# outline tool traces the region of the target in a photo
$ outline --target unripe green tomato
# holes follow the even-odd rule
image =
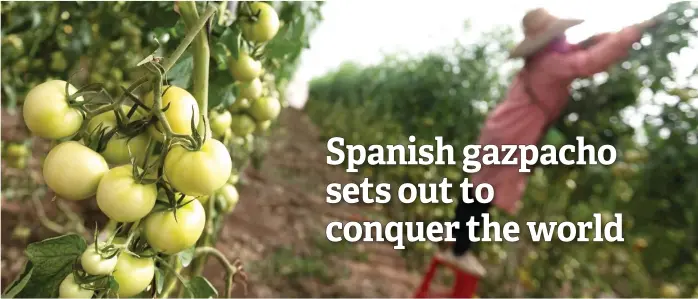
[[[258,61],[249,56],[249,54],[244,52],[240,52],[236,60],[232,55],[228,59],[228,66],[230,71],[232,75],[236,80],[243,81],[250,81],[260,76],[262,72],[262,64]]]
[[[43,168],[43,176],[45,181],[49,188],[62,198],[70,200],[83,200],[96,194],[99,183],[105,173],[109,170],[109,166],[102,156],[85,146],[75,141],[68,141],[59,144],[50,150],[44,161]]]
[[[281,109],[281,105],[279,101],[275,98],[267,97],[262,97],[252,102],[249,112],[255,119],[256,121],[261,122],[275,119],[280,113]]]
[[[224,185],[232,170],[232,161],[229,153],[226,147],[223,143],[216,139],[208,138],[203,144],[199,150],[192,151],[180,145],[174,145],[169,151],[165,158],[163,170],[166,180],[177,190],[187,195],[194,196],[205,196],[211,194]]]
[[[240,92],[239,94],[240,98],[248,99],[252,101],[257,99],[262,96],[263,86],[261,80],[258,78],[253,79],[253,80],[245,82],[239,82],[239,88]]]
[[[28,58],[26,57],[22,57],[21,59],[16,62],[13,68],[15,72],[19,73],[23,73],[27,71],[29,67],[30,63]]]
[[[272,121],[270,120],[265,120],[267,121],[258,122],[257,125],[257,130],[260,132],[266,132],[269,128],[271,125]]]
[[[237,190],[232,184],[227,184],[217,191],[219,195],[222,200],[223,208],[226,213],[229,213],[233,211],[239,200],[239,194]]]
[[[143,184],[137,181],[133,174],[133,167],[130,163],[110,169],[103,177],[99,183],[96,196],[98,206],[103,213],[112,220],[119,222],[134,222],[146,216],[153,208],[156,202],[157,196],[157,187],[155,183],[149,184]]]
[[[83,122],[83,118],[82,114],[78,109],[70,107],[68,103],[68,97],[65,92],[66,81],[56,80],[51,80],[36,86],[29,91],[25,98],[23,108],[23,115],[25,123],[31,132],[36,135],[43,138],[55,140],[67,137],[77,133]],[[78,91],[74,86],[69,85],[69,93],[72,95]],[[83,101],[83,97],[78,97],[76,101]]]
[[[82,288],[81,286],[76,283],[74,277],[73,273],[70,273],[61,283],[59,286],[59,298],[82,298],[89,299],[94,295],[94,291]]]
[[[229,179],[228,178],[228,183],[232,185],[234,185],[238,183],[239,179],[239,175],[235,170],[231,175]]]
[[[14,157],[14,158],[7,160],[8,164],[9,167],[17,169],[25,169],[27,165],[27,157]]]
[[[245,110],[249,108],[251,104],[250,100],[243,98],[238,98],[228,109],[228,111],[234,114]]]
[[[6,153],[8,157],[24,157],[29,156],[30,152],[29,148],[25,145],[23,144],[11,143],[7,146]]]
[[[89,274],[94,275],[107,275],[111,274],[114,270],[116,266],[117,261],[117,257],[115,256],[105,259],[100,254],[96,252],[94,244],[90,244],[81,256],[81,265],[84,270]]]
[[[58,51],[51,53],[51,60],[50,69],[57,72],[62,72],[66,70],[68,66],[68,64],[66,59],[62,52]]]
[[[194,197],[188,196],[182,200],[188,204],[176,209],[176,218],[172,210],[165,210],[152,213],[145,218],[143,229],[146,240],[157,251],[167,254],[175,254],[192,246],[197,242],[203,232],[206,220],[205,210],[200,201],[194,199]]]
[[[192,135],[191,125],[192,119],[195,125],[199,123],[199,112],[198,105],[195,98],[186,90],[176,86],[163,86],[163,91],[167,90],[161,100],[161,104],[163,108],[169,106],[167,110],[164,114],[172,130],[176,134]],[[159,141],[164,141],[164,130],[159,122],[149,128],[150,134]],[[145,96],[144,101],[147,107],[152,107],[154,103],[153,91],[151,91]]]
[[[243,37],[247,40],[259,43],[266,42],[272,39],[278,32],[280,24],[279,18],[277,12],[269,4],[262,2],[255,2],[250,4],[250,7],[254,15],[258,15],[257,22],[243,21],[242,26]]]
[[[109,164],[118,165],[130,163],[129,147],[131,148],[131,152],[138,160],[140,154],[144,157],[145,146],[147,148],[147,138],[138,136],[130,139],[117,133],[111,137],[107,143],[106,147],[102,150],[101,154]],[[117,120],[114,111],[107,111],[92,118],[88,124],[88,131],[94,134],[100,134],[97,129],[110,131],[117,126]],[[127,121],[130,122],[142,118],[142,116],[138,111]],[[130,111],[131,107],[122,104],[122,109],[126,114]],[[145,141],[145,145],[141,144]],[[141,151],[140,147],[144,149]]]
[[[123,73],[120,69],[114,68],[110,70],[110,73],[111,77],[117,81],[121,81],[123,78]]]
[[[146,289],[151,283],[154,277],[155,271],[154,259],[145,257],[141,258],[132,255],[126,252],[121,252],[118,257],[116,266],[112,275],[119,285],[119,288],[117,293],[119,297],[129,297],[137,295]]]
[[[226,110],[221,111],[213,110],[210,114],[210,126],[212,133],[216,136],[220,136],[224,135],[226,130],[231,126],[232,122],[232,116],[230,112]]]
[[[237,136],[243,137],[253,133],[256,128],[256,124],[254,119],[245,114],[237,114],[232,116],[232,121],[231,128],[234,134]]]

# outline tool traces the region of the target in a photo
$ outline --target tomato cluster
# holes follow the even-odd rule
[[[247,49],[229,57],[229,68],[235,79],[238,92],[237,101],[229,107],[218,107],[212,111],[201,111],[196,98],[187,90],[174,85],[163,84],[162,75],[155,72],[160,63],[154,59],[148,62],[148,70],[156,76],[148,77],[126,89],[121,97],[105,102],[96,100],[106,90],[90,86],[79,89],[64,80],[51,80],[33,87],[28,93],[23,106],[25,124],[34,135],[54,141],[55,146],[50,150],[43,165],[43,176],[48,187],[59,197],[67,200],[82,201],[94,197],[100,210],[112,221],[130,227],[127,233],[117,232],[105,241],[95,240],[81,256],[78,269],[64,279],[59,288],[59,297],[90,298],[95,292],[94,277],[109,277],[118,283],[117,295],[121,297],[134,296],[144,291],[154,278],[156,256],[177,254],[194,246],[203,234],[208,215],[204,204],[225,213],[232,212],[240,197],[235,186],[237,177],[228,147],[231,139],[248,138],[257,130],[265,130],[280,113],[281,104],[262,82],[264,71],[256,49],[251,51]],[[279,19],[275,10],[267,3],[257,2],[246,6],[249,13],[239,26],[248,45],[258,45],[272,40],[279,28]],[[150,90],[139,97],[133,91],[148,81]]]

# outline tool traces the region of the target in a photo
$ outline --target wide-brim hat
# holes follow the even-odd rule
[[[527,57],[535,53],[546,46],[550,42],[557,37],[563,34],[568,29],[584,22],[582,19],[566,19],[555,17],[542,8],[537,8],[526,13],[522,21],[522,25],[525,35],[524,41],[522,41],[510,51],[509,58]]]

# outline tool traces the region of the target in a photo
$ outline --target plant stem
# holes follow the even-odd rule
[[[169,258],[169,263],[162,265],[167,268],[169,275],[166,275],[165,280],[165,285],[162,293],[159,298],[168,298],[171,293],[176,289],[176,283],[182,278],[179,274],[182,268],[178,260],[178,255],[174,255]],[[174,268],[172,268],[171,264],[174,264]]]
[[[208,90],[210,51],[208,41],[207,32],[201,30],[197,30],[198,33],[193,41],[193,55],[194,59],[193,64],[193,95],[197,101],[199,109],[203,116],[199,124],[200,130],[203,123],[208,124]],[[180,13],[185,24],[190,29],[190,33],[199,28],[196,26],[203,26],[209,19],[212,13],[218,10],[211,4],[202,18],[199,18],[196,6],[196,2],[193,1],[179,2]]]
[[[194,254],[195,257],[204,254],[211,254],[217,258],[226,271],[226,277],[225,289],[226,298],[231,298],[232,292],[234,285],[234,279],[236,275],[242,271],[242,269],[240,265],[236,263],[234,264],[227,260],[224,254],[214,247],[205,246],[203,247],[197,247]],[[244,273],[242,273],[244,278]]]
[[[213,214],[215,207],[216,194],[214,192],[209,198],[206,209],[206,222],[204,230],[204,235],[199,243],[199,247],[205,246],[209,246],[211,242],[212,236],[215,232],[214,227],[214,221]],[[203,255],[195,258],[192,264],[191,272],[191,276],[195,276],[201,274],[206,263],[208,256],[207,254],[203,254]],[[221,214],[217,217],[223,217]]]
[[[185,37],[172,54],[163,62],[163,67],[166,72],[170,70],[196,37],[208,20],[217,10],[215,6],[209,6],[201,19],[194,19],[193,23],[189,23],[185,16],[186,6],[190,4],[195,7],[195,2],[191,1],[186,2],[180,2],[180,12],[189,30]],[[198,18],[197,14],[196,18]]]

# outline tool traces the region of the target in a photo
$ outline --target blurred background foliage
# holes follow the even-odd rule
[[[614,213],[622,213],[625,242],[614,243],[564,243],[560,241],[535,243],[525,238],[516,243],[479,243],[481,256],[490,269],[477,293],[490,297],[582,297],[613,293],[622,296],[647,297],[698,296],[698,171],[695,167],[698,163],[698,93],[677,77],[671,61],[688,47],[697,47],[697,3],[679,2],[668,7],[665,22],[634,45],[627,60],[592,78],[579,79],[574,83],[569,106],[552,130],[566,143],[576,144],[575,136],[583,136],[587,144],[616,146],[619,154],[615,165],[554,166],[536,169],[531,178],[522,209],[514,218],[494,210],[493,217],[500,221],[517,221],[523,228],[527,221],[590,221],[593,213],[601,213],[606,222]],[[366,67],[347,62],[336,70],[312,81],[306,111],[321,128],[324,140],[336,135],[345,138],[345,144],[408,144],[407,136],[414,135],[418,144],[433,144],[435,136],[441,136],[457,150],[475,142],[486,114],[504,96],[511,74],[500,70],[512,41],[511,31],[505,29],[489,33],[471,44],[460,44],[420,57],[390,56],[379,64]],[[361,175],[396,185],[406,182],[440,182],[445,176],[455,185],[464,178],[459,166],[364,166],[360,168]],[[405,221],[451,221],[454,205],[402,204],[395,200],[385,209],[390,218]],[[419,267],[436,247],[429,243],[416,243],[406,251],[407,258]],[[656,111],[644,116],[640,126],[630,126],[629,115],[640,115],[640,109]],[[459,189],[455,188],[451,198],[457,198]]]

